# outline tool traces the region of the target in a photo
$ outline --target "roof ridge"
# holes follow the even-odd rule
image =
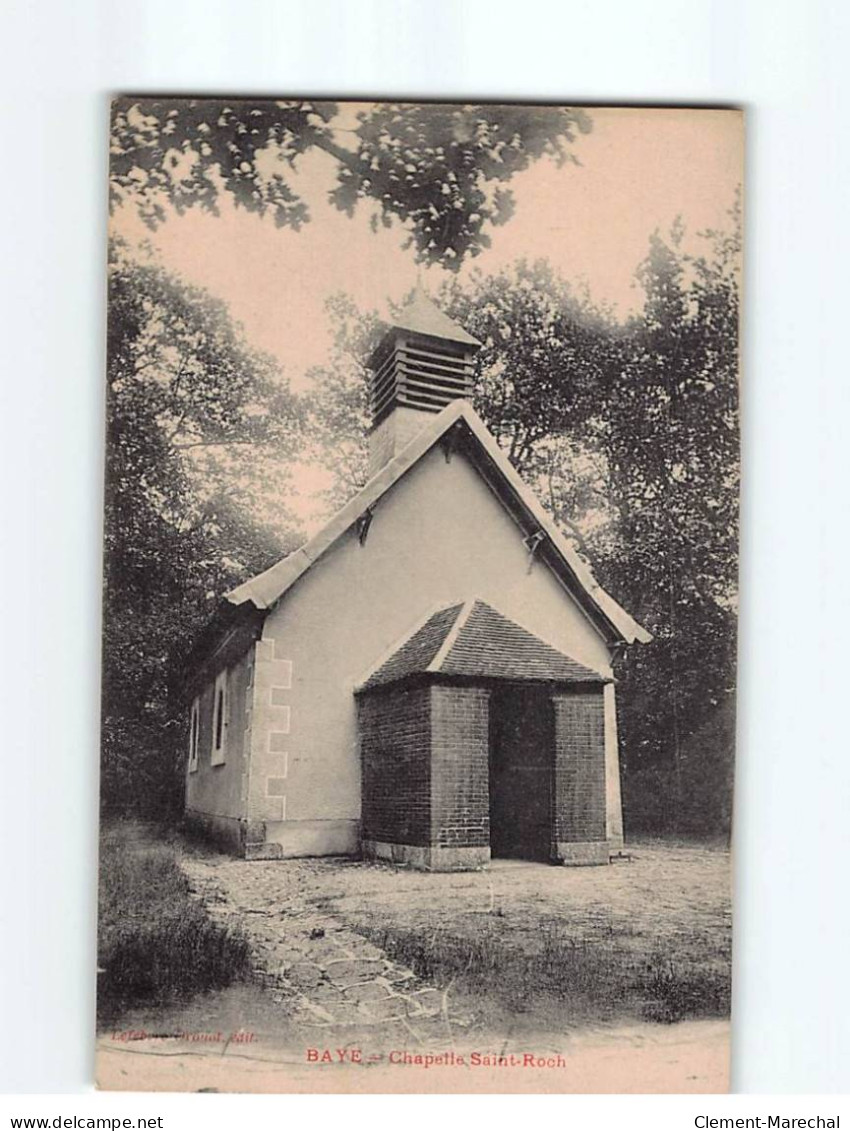
[[[521,631],[532,639],[587,670],[602,675],[597,669],[581,661],[577,660],[560,646],[542,636],[536,631],[505,613],[499,608],[480,598],[476,598],[474,602],[512,627]]]
[[[294,582],[370,507],[379,501],[383,494],[403,476],[464,413],[469,403],[459,399],[452,402],[433,418],[432,422],[413,438],[409,444],[382,468],[310,538],[299,547],[268,568],[225,594],[226,599],[236,605],[250,599],[258,608],[268,608],[275,604]],[[273,578],[278,591],[274,596],[266,597],[264,582],[271,583]]]
[[[458,615],[440,647],[431,662],[425,669],[429,672],[438,672],[460,633],[468,620],[478,598],[468,598],[463,603]]]
[[[570,667],[607,683],[611,677],[593,666],[577,659],[562,647],[542,638],[537,632],[518,622],[498,608],[481,599],[476,599],[473,604],[473,610],[479,609],[483,615],[474,625],[470,614],[461,630],[456,634],[452,648],[448,650],[446,658],[452,662],[443,665],[441,669],[445,674],[451,674],[452,664],[456,663],[463,667],[469,660],[469,655],[463,652],[474,646],[477,663],[485,663],[489,642],[507,634],[511,641],[514,661],[520,660],[523,650],[529,646],[543,649],[546,655],[557,658],[559,662],[566,661]]]
[[[518,629],[537,643],[542,645],[558,655],[567,659],[572,663],[594,674],[607,678],[603,672],[587,663],[576,659],[562,647],[547,639],[532,629],[509,616],[500,609],[479,598],[476,602],[489,612],[505,622],[514,629]]]
[[[365,684],[411,639],[425,627],[433,617],[456,606],[460,606],[459,617],[463,611],[463,605],[461,601],[453,600],[430,606],[424,615],[419,618],[407,629],[397,637],[361,677],[354,680],[354,686],[359,687]]]

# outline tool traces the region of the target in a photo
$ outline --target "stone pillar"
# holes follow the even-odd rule
[[[553,696],[555,724],[555,764],[553,798],[553,859],[568,864],[594,864],[609,863],[609,849],[607,823],[606,777],[605,707],[602,687],[589,687]]]
[[[606,834],[611,852],[617,852],[623,848],[623,828],[618,735],[614,683],[608,683],[604,687],[605,765],[606,791]]]
[[[361,697],[358,706],[359,738],[362,772],[361,829],[363,855],[370,859],[380,859],[427,868],[431,843],[431,761],[430,754],[431,712],[430,687],[392,688],[371,692]]]
[[[489,693],[483,689],[434,685],[368,692],[359,698],[359,721],[362,768],[362,850],[366,859],[380,859],[427,870],[444,871],[477,868],[489,862]]]
[[[431,869],[436,870],[460,870],[484,866],[490,858],[489,784],[489,691],[483,688],[436,685],[432,687],[431,734]]]

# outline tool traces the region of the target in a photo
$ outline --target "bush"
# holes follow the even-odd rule
[[[681,743],[678,771],[671,761],[643,767],[626,766],[623,783],[623,808],[627,835],[686,835],[709,841],[719,840],[728,844],[731,833],[736,724],[735,697],[731,695],[709,714],[707,719]]]
[[[134,820],[164,822],[173,827],[177,825],[183,812],[185,761],[182,755],[185,748],[184,733],[150,720],[105,713],[102,719],[101,740],[100,804],[102,820]]]
[[[646,996],[643,1013],[646,1019],[665,1023],[674,1023],[689,1017],[712,1016],[728,1016],[730,1008],[730,985],[728,976],[718,971],[680,968],[670,960],[657,955],[648,966],[641,985]]]
[[[156,841],[144,826],[124,823],[108,826],[102,835],[99,873],[98,1020],[108,1024],[129,1007],[146,1003],[157,1004],[228,985],[249,976],[249,944],[241,931],[217,925],[190,893],[188,881],[177,865],[174,849]]]

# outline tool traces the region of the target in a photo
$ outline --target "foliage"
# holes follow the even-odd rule
[[[594,454],[584,439],[591,426],[615,351],[619,329],[609,313],[596,307],[585,293],[575,293],[544,260],[531,264],[522,261],[492,277],[473,272],[469,282],[446,284],[437,298],[438,304],[484,344],[475,359],[475,406],[519,470],[545,494],[561,520],[568,525],[570,513],[601,502],[602,481],[585,475],[579,484],[571,467],[579,452],[587,462]],[[332,470],[335,482],[327,501],[339,506],[365,482],[367,460],[368,402],[368,373],[365,361],[380,336],[381,323],[375,312],[361,312],[347,295],[333,295],[325,305],[335,328],[334,346],[327,364],[310,370],[309,425],[313,458]],[[577,380],[563,381],[565,371],[577,374]]]
[[[167,203],[180,212],[195,205],[215,213],[222,192],[239,206],[262,215],[270,213],[277,224],[297,228],[309,219],[309,209],[297,191],[297,173],[304,155],[313,150],[330,156],[337,177],[328,194],[335,207],[351,215],[361,201],[371,206],[373,226],[402,221],[418,260],[456,269],[466,256],[475,256],[490,244],[487,229],[504,223],[514,210],[512,196],[505,183],[545,155],[561,164],[574,158],[568,149],[578,133],[590,131],[590,119],[583,111],[564,107],[377,103],[359,110],[351,127],[335,102],[228,99],[157,99],[125,97],[113,103],[111,147],[111,203],[132,203],[152,228],[165,220]]]
[[[331,486],[325,493],[323,500],[329,513],[338,509],[366,482],[368,458],[367,434],[370,423],[367,371],[365,361],[380,336],[381,325],[375,312],[361,313],[348,295],[338,294],[327,299],[326,308],[335,327],[333,342],[328,363],[308,370],[309,392],[305,395],[306,435],[311,459],[331,474]]]
[[[691,828],[702,804],[728,829],[733,742],[725,739],[714,777],[707,782],[697,762],[683,759],[684,742],[721,711],[734,716],[738,509],[738,353],[740,218],[736,205],[730,233],[707,232],[708,254],[698,257],[682,250],[682,229],[676,228],[666,242],[656,235],[639,274],[647,296],[642,318],[631,333],[622,375],[611,393],[605,439],[609,468],[609,490],[620,531],[599,571],[656,638],[649,648],[631,650],[622,668],[624,683],[633,689],[623,698],[621,728],[627,759],[627,808],[634,823],[642,824],[640,783],[646,770],[661,774],[668,803],[653,827]]]
[[[106,810],[134,810],[144,802],[154,813],[179,805],[183,715],[170,701],[170,677],[179,670],[179,659],[223,592],[266,566],[295,541],[284,509],[277,512],[275,525],[261,520],[263,488],[286,477],[286,459],[298,452],[299,408],[270,360],[249,348],[222,303],[151,264],[129,260],[121,244],[114,244],[110,255],[106,466],[102,800]]]
[[[736,728],[735,693],[727,693],[717,708],[708,708],[706,720],[681,742],[677,769],[681,782],[680,806],[675,824],[682,832],[705,839],[720,836],[728,840],[731,829]],[[652,825],[647,819],[646,806],[654,803],[647,798],[645,771],[633,767],[630,777],[630,791],[635,815],[642,817],[644,825]],[[653,824],[660,828],[670,827],[669,815],[665,823],[663,812]],[[730,632],[730,651],[734,641],[733,628]],[[653,790],[651,795],[658,796],[658,790]],[[643,809],[637,802],[643,801]]]
[[[250,975],[248,940],[240,931],[214,924],[201,904],[191,897],[187,878],[180,872],[173,849],[148,837],[140,826],[117,822],[106,827],[101,838],[99,879],[98,1018],[102,1025],[112,1021],[128,1008],[148,1002],[157,1004],[200,991],[226,986]]]
[[[588,549],[584,533],[607,507],[607,471],[604,449],[599,446],[600,417],[620,363],[622,330],[609,310],[595,304],[586,291],[576,289],[560,278],[546,261],[519,262],[491,277],[474,273],[468,285],[451,284],[443,288],[439,304],[483,344],[476,358],[475,406],[517,470],[531,484],[582,553]]]

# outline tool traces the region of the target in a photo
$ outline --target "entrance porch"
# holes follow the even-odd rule
[[[576,864],[607,863],[616,846],[609,835],[611,791],[606,784],[605,677],[576,663],[480,602],[475,602],[459,630],[460,606],[436,614],[358,689],[362,786],[361,841],[364,856],[432,870],[462,870],[485,866],[492,857]],[[451,646],[438,654],[448,638]],[[493,637],[500,646],[494,656]]]

